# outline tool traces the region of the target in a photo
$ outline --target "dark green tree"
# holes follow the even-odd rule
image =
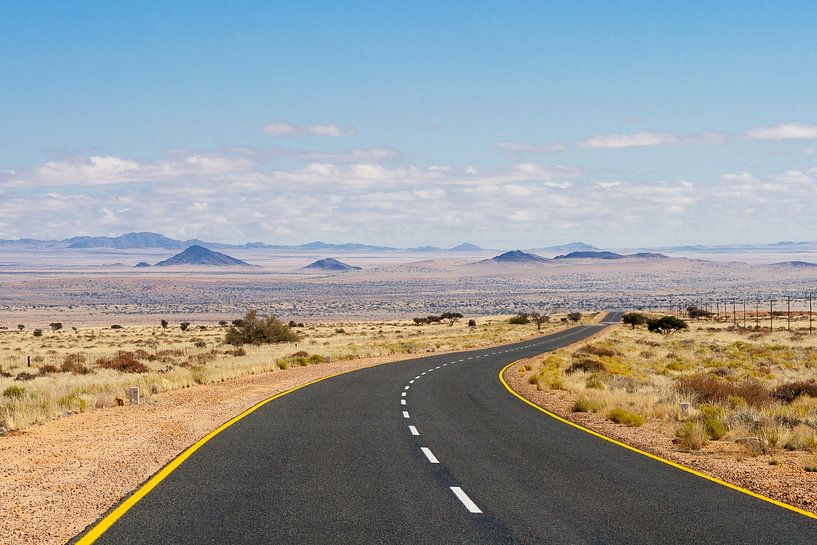
[[[625,313],[622,318],[623,323],[631,326],[633,330],[638,326],[646,324],[648,321],[648,317],[641,313],[631,312],[629,313]]]

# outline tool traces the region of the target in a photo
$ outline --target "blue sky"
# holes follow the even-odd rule
[[[815,239],[817,191],[817,52],[814,39],[815,3],[707,2],[411,2],[407,3],[295,2],[109,2],[0,2],[0,238],[114,234],[136,229],[225,241],[303,242],[314,239],[406,245],[452,244],[465,239],[493,247],[528,247],[581,239],[608,247]]]

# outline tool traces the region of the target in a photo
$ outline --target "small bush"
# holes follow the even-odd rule
[[[806,472],[817,472],[817,455],[812,455],[803,462],[803,466]]]
[[[518,325],[525,325],[530,323],[530,320],[527,315],[523,314],[519,314],[509,319],[509,324]]]
[[[44,365],[39,368],[39,372],[42,376],[43,375],[61,372],[59,368],[53,365],[47,364],[48,365]]]
[[[809,451],[813,451],[817,446],[817,432],[809,426],[804,424],[799,424],[793,428],[788,436],[786,441],[783,445],[784,449],[792,451],[796,450]]]
[[[810,397],[817,398],[817,381],[801,381],[786,383],[779,386],[771,393],[772,397],[784,403],[791,403],[799,397],[805,395]]]
[[[34,329],[33,332],[33,336],[36,337],[42,337],[43,333],[41,329]]]
[[[193,343],[196,348],[206,348],[207,345],[205,341],[201,340],[197,340]]]
[[[101,368],[114,370],[127,373],[144,373],[149,371],[149,368],[144,364],[135,359],[134,354],[129,352],[123,352],[114,357],[98,360],[97,366]]]
[[[114,324],[110,326],[110,329],[115,330],[120,330],[124,327],[118,324]]]
[[[234,350],[227,352],[233,356],[237,357],[241,357],[246,356],[247,352],[246,351],[243,347],[241,347]]]
[[[730,403],[730,399],[741,398],[749,405],[760,406],[769,402],[769,393],[764,386],[759,383],[749,381],[737,384],[732,383],[726,380],[705,375],[695,375],[677,379],[676,384],[677,390],[682,393],[695,395],[701,402],[712,404],[721,404]]]
[[[575,353],[584,354],[588,354],[603,357],[611,357],[619,355],[617,351],[609,347],[598,345],[589,344],[582,347],[578,349]]]
[[[15,380],[20,381],[27,381],[32,380],[37,377],[36,376],[27,372],[20,372],[15,378]]]
[[[64,359],[61,368],[62,372],[71,372],[77,374],[85,374],[89,372],[88,368],[84,365],[86,362],[86,358],[83,354],[76,353],[72,354],[68,354]]]
[[[694,420],[690,420],[681,425],[675,432],[680,447],[687,450],[695,451],[699,450],[708,443],[709,438],[705,427],[700,421]]]
[[[595,410],[594,404],[585,396],[579,396],[575,401],[572,407],[572,412],[590,412]]]
[[[600,361],[592,359],[581,359],[574,362],[566,369],[565,373],[571,374],[579,371],[583,371],[588,373],[605,372],[607,371],[606,366]]]
[[[8,386],[3,392],[3,396],[9,398],[14,399],[18,399],[22,398],[25,394],[25,388],[18,386]]]
[[[643,416],[622,408],[615,408],[607,413],[607,418],[613,422],[619,424],[623,424],[632,427],[639,427],[643,425],[645,420]]]
[[[599,390],[604,389],[604,384],[600,378],[594,374],[587,377],[585,381],[585,387],[589,389],[597,389]]]
[[[726,435],[728,428],[723,419],[724,413],[723,408],[707,405],[700,407],[701,412],[701,416],[700,420],[706,431],[708,438],[714,440],[722,439]]]
[[[274,317],[258,318],[256,311],[250,311],[245,316],[240,326],[232,326],[227,332],[225,338],[226,343],[237,346],[245,344],[271,344],[297,341],[299,337],[291,328]]]
[[[663,316],[659,318],[650,319],[647,321],[648,331],[659,333],[666,335],[676,331],[688,329],[688,324],[683,320],[679,318],[671,316]]]

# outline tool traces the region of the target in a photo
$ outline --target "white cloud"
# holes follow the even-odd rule
[[[618,134],[598,135],[579,142],[578,147],[585,149],[615,149],[637,147],[642,147],[672,144],[678,144],[681,140],[676,134],[665,132],[643,131],[639,131],[635,133],[625,134]]]
[[[85,234],[112,234],[132,230],[154,230],[178,237],[235,241],[304,242],[311,239],[420,244],[455,238],[479,240],[480,235],[524,241],[547,235],[547,239],[586,238],[595,241],[625,233],[674,240],[680,231],[688,241],[705,240],[713,233],[745,241],[747,225],[741,218],[765,218],[759,225],[779,225],[782,233],[793,225],[817,227],[810,206],[817,201],[817,169],[797,168],[766,177],[747,171],[730,172],[711,182],[649,181],[619,173],[601,176],[577,166],[527,162],[489,169],[447,165],[377,164],[378,154],[359,153],[360,162],[326,155],[300,166],[275,166],[259,154],[200,150],[174,153],[172,157],[149,161],[98,155],[53,161],[31,168],[0,171],[0,238],[31,236],[46,238]],[[530,228],[532,222],[541,223],[542,231]],[[764,240],[772,235],[761,231]]]
[[[275,121],[267,124],[263,127],[264,132],[272,136],[278,137],[304,135],[310,135],[332,137],[339,137],[353,134],[353,130],[340,128],[337,124],[331,123],[302,125],[296,124],[286,121]]]
[[[779,140],[802,139],[817,139],[817,125],[813,124],[805,124],[792,122],[773,126],[759,127],[755,127],[748,130],[744,133],[744,138],[748,140]]]
[[[554,152],[566,150],[568,145],[561,143],[557,143],[541,144],[541,145],[517,142],[509,141],[496,142],[496,146],[501,149],[509,152],[518,153]]]
[[[326,152],[316,151],[299,153],[300,157],[311,161],[332,162],[358,162],[381,161],[392,160],[400,157],[400,153],[392,148],[384,147],[374,147],[372,148],[360,148],[347,151],[337,152]]]

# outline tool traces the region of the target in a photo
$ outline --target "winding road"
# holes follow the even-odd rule
[[[321,381],[265,404],[209,440],[111,525],[95,542],[101,544],[298,544],[652,544],[817,544],[817,521],[641,455],[550,418],[511,395],[499,381],[498,372],[510,362],[570,344],[594,334],[606,325],[582,326],[513,345],[424,358],[369,368]],[[611,314],[606,321],[615,322],[620,316]],[[78,535],[79,544],[91,541]]]

